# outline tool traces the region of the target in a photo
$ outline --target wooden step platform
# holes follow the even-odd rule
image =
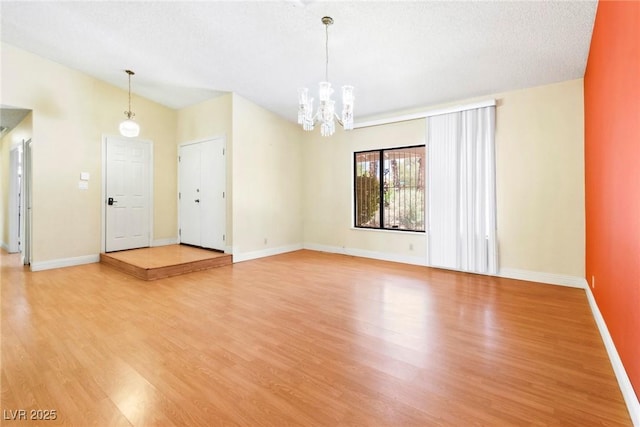
[[[154,280],[188,273],[201,270],[231,265],[233,261],[231,254],[184,245],[169,245],[106,253],[101,254],[100,259],[101,263],[108,265],[128,274],[144,280]]]

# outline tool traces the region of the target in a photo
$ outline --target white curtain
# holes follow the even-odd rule
[[[496,210],[495,187],[495,105],[428,117],[427,122],[428,189],[429,241],[429,264],[432,266],[484,274],[497,274]]]

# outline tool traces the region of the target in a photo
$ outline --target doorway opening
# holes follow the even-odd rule
[[[1,105],[0,110],[0,153],[1,165],[0,170],[6,170],[2,174],[2,180],[6,182],[6,186],[2,186],[2,193],[0,217],[7,219],[1,221],[7,225],[0,241],[2,247],[10,253],[19,253],[23,264],[31,265],[32,229],[32,200],[31,196],[32,180],[31,140],[32,130],[32,110],[12,107]]]

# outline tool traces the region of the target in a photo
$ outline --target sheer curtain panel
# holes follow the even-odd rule
[[[427,122],[428,181],[429,249],[429,262],[430,266],[491,275],[497,274],[496,210],[495,187],[495,105],[428,117]]]

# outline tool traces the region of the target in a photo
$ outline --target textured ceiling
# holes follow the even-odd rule
[[[583,77],[588,53],[597,3],[593,1],[475,2],[444,1],[426,2],[389,1],[381,2],[260,1],[194,2],[15,2],[2,0],[0,4],[2,41],[127,89],[127,77],[123,70],[128,68],[137,72],[132,81],[132,92],[173,108],[181,108],[232,91],[292,121],[296,119],[298,87],[307,86],[316,94],[318,80],[323,80],[325,56],[323,16],[332,16],[336,23],[329,28],[329,80],[336,86],[351,84],[356,88],[355,121],[368,116]]]

